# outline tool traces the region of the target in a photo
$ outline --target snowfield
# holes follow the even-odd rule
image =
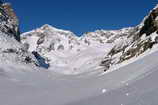
[[[107,49],[107,53],[111,48],[111,45],[103,45],[105,46],[101,45],[103,46],[94,46],[86,49],[77,53],[75,53],[65,57],[66,56],[61,57],[59,54],[54,56],[51,54],[50,54],[52,58],[53,60],[54,58],[54,61],[50,63],[52,64],[50,68],[48,70],[54,71],[62,74],[72,75],[86,73],[84,72],[97,71],[96,69],[97,69],[100,64],[101,60],[102,62],[103,57],[106,53],[105,49]]]
[[[0,101],[1,105],[106,105],[104,104],[111,105],[157,105],[158,101],[157,99],[158,93],[157,77],[158,73],[158,64],[157,66],[158,59],[154,59],[158,56],[158,51],[157,51],[140,59],[126,66],[120,68],[112,72],[99,76],[102,71],[98,71],[97,73],[89,75],[89,73],[81,74],[73,76],[68,75],[64,75],[44,70],[39,71],[37,70],[33,71],[26,68],[22,67],[18,69],[16,67],[8,66],[1,66],[0,71],[0,82],[1,86],[0,93]]]

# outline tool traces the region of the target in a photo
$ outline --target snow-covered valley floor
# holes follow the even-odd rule
[[[158,59],[154,59],[158,57],[158,51],[155,52],[140,59],[134,62],[122,67],[117,70],[105,74],[100,76],[101,71],[99,71],[93,75],[86,75],[90,73],[84,73],[77,75],[65,75],[51,71],[34,71],[28,68],[21,67],[20,69],[10,66],[9,67],[2,65],[0,69],[0,82],[1,86],[0,91],[0,105],[157,105],[158,101],[157,99],[158,93],[158,87],[157,83],[158,77],[157,78],[158,72]]]
[[[112,45],[108,44],[106,45],[101,45],[90,47],[87,48],[79,52],[73,53],[71,54],[63,52],[63,57],[58,51],[58,55],[53,54],[51,53],[52,60],[53,59],[55,60],[52,62],[51,63],[52,66],[48,69],[51,71],[52,71],[63,74],[72,75],[81,74],[87,72],[98,71],[96,70],[101,68],[102,67],[97,67],[101,64],[99,63],[103,60],[103,56],[106,54],[107,51],[108,53],[110,49],[111,51]],[[106,52],[105,53],[105,48],[106,50]],[[103,72],[103,69],[102,70]]]

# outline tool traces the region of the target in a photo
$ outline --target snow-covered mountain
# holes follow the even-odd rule
[[[156,59],[158,55],[158,6],[156,6],[144,19],[141,24],[135,27],[125,28],[118,30],[98,30],[94,32],[85,33],[82,37],[78,37],[71,32],[55,28],[49,25],[45,25],[40,28],[24,33],[20,36],[18,20],[10,4],[1,2],[0,0],[0,85],[0,105],[106,105],[157,105],[158,87],[157,83],[158,77],[158,59]],[[70,74],[68,75],[62,75],[64,74]]]
[[[18,19],[17,18],[9,3],[1,3],[1,18],[0,26],[2,35],[0,36],[1,44],[1,52],[0,54],[3,62],[6,61],[17,62],[21,63],[22,62],[26,64],[31,63],[32,65],[41,66],[50,70],[68,74],[75,74],[92,71],[95,71],[99,69],[105,71],[116,65],[121,63],[132,58],[135,58],[143,53],[157,44],[157,31],[158,27],[157,23],[158,7],[156,6],[144,19],[138,26],[134,27],[125,28],[118,30],[98,30],[94,32],[90,32],[86,33],[80,37],[79,37],[72,32],[66,30],[58,29],[49,25],[44,25],[40,28],[38,28],[29,32],[24,33],[20,36]]]
[[[112,48],[117,44],[122,44],[121,40],[125,40],[129,44],[127,36],[137,31],[135,27],[126,28],[118,30],[98,30],[94,32],[85,33],[85,34],[80,37],[79,37],[72,32],[70,31],[58,29],[49,25],[45,25],[40,28],[38,28],[29,32],[23,33],[21,36],[21,40],[25,47],[27,48],[28,52],[32,52],[34,51],[39,53],[46,61],[49,65],[50,65],[49,70],[51,70],[59,72],[66,74],[75,74],[92,71],[97,71],[95,70],[102,69],[103,72],[105,68],[105,66],[100,65],[103,60],[105,55],[107,55]]]
[[[35,51],[42,55],[50,65],[50,68],[48,69],[63,73],[69,74],[73,74],[80,73],[91,70],[95,70],[98,64],[99,65],[101,61],[101,60],[106,52],[109,50],[111,45],[109,44],[106,45],[101,43],[99,44],[92,45],[92,46],[87,44],[87,42],[83,39],[79,37],[78,37],[74,34],[72,32],[59,29],[53,27],[49,25],[44,25],[42,27],[32,31],[22,34],[22,42],[29,52]],[[104,50],[107,49],[107,51]],[[62,70],[65,69],[64,71]]]
[[[96,69],[93,68],[104,68],[104,71],[108,70],[111,66],[119,64],[131,58],[135,58],[143,53],[157,44],[157,34],[156,32],[158,28],[157,22],[158,9],[157,5],[144,19],[138,26],[134,27],[125,28],[118,30],[98,30],[94,32],[90,32],[86,33],[80,37],[77,37],[73,32],[59,29],[53,27],[49,25],[45,25],[40,28],[22,34],[22,43],[25,45],[29,52],[35,51],[42,55],[46,61],[50,64],[51,70],[55,70],[60,69],[57,71],[61,71],[64,67],[66,72],[70,73],[74,72],[77,73],[81,73],[81,71],[85,71],[86,72],[91,69],[92,71]]]
[[[53,51],[59,52],[64,51],[70,51],[74,50],[75,46],[79,46],[80,43],[79,42],[76,35],[75,36],[72,32],[59,29],[53,27],[49,25],[45,25],[40,28],[26,33],[22,34],[22,42],[26,45],[28,45],[28,51],[36,51],[36,50],[41,53],[47,53]]]

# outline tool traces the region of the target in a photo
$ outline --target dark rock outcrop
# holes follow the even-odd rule
[[[18,19],[16,15],[11,6],[11,4],[7,3],[4,3],[0,4],[0,31],[2,31],[2,32],[7,34],[11,36],[12,37],[13,37],[18,41],[20,42],[20,37],[19,24]]]
[[[46,69],[48,69],[50,65],[47,63],[45,58],[41,56],[38,52],[34,51],[32,53],[35,57],[37,60],[39,65],[36,66],[42,67]]]
[[[145,19],[144,24],[144,25],[141,29],[139,34],[140,36],[144,34],[148,35],[147,36],[156,31],[157,31],[158,27],[158,23],[156,19],[158,15],[158,8],[154,8],[156,9],[152,10],[148,17]]]

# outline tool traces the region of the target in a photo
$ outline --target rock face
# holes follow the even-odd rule
[[[36,65],[40,66],[37,60],[33,54],[27,51],[26,47],[21,43],[20,44],[20,39],[19,24],[18,19],[15,13],[11,7],[12,6],[8,3],[0,3],[0,63],[9,64],[14,64],[18,65],[19,64],[30,65],[34,66]]]
[[[149,17],[148,15],[144,21],[144,24],[142,28],[141,29],[139,35],[140,33],[140,36],[144,34],[148,35],[147,36],[151,34],[156,31],[158,31],[158,17],[157,19],[158,15],[158,7],[155,7],[151,12],[149,15]]]
[[[140,55],[149,49],[151,49],[154,45],[158,43],[157,38],[158,40],[158,6],[156,6],[149,14],[149,15],[145,17],[145,18],[141,24],[133,28],[134,30],[130,33],[127,35],[127,39],[125,39],[130,41],[130,43],[127,43],[123,40],[120,41],[124,44],[122,44],[118,45],[118,44],[113,47],[112,49],[105,58],[102,62],[101,65],[104,65],[106,67],[108,65],[113,64],[117,64],[122,62],[126,60],[128,60],[134,57],[136,57]],[[111,59],[110,61],[112,62],[108,63],[107,64],[107,59]]]
[[[17,17],[11,6],[12,5],[8,3],[4,3],[0,5],[0,29],[2,32],[14,37],[16,40],[20,42],[20,38],[19,23]]]

